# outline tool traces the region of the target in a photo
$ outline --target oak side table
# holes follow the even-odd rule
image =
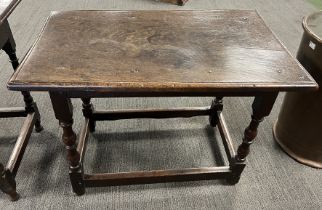
[[[64,131],[62,138],[68,154],[70,180],[75,193],[80,195],[85,193],[85,187],[112,185],[148,183],[224,178],[231,184],[237,183],[244,168],[250,145],[257,134],[258,124],[270,113],[279,91],[304,91],[315,90],[319,87],[312,78],[277,40],[256,11],[219,10],[217,11],[74,11],[52,12],[38,39],[8,83],[9,90],[26,91],[49,91],[55,115]],[[137,118],[166,118],[199,116],[201,115],[209,116],[211,126],[218,126],[229,161],[228,166],[147,171],[112,173],[86,174],[83,169],[83,159],[89,132],[95,132],[95,121]],[[197,97],[216,97],[209,107],[159,109],[95,111],[90,101],[91,98],[102,97],[170,97],[186,96]],[[255,96],[251,121],[245,131],[244,137],[236,153],[222,113],[224,96]],[[84,125],[80,132],[78,143],[76,146],[76,136],[73,130],[73,110],[70,98],[80,98],[83,102]]]
[[[32,131],[34,126],[37,133],[43,129],[40,123],[40,115],[37,106],[32,97],[28,91],[22,91],[23,98],[25,103],[25,107],[20,107],[0,108],[0,118],[26,117],[18,138],[8,161],[6,166],[3,166],[0,162],[0,190],[9,195],[12,201],[18,200],[19,196],[16,190],[16,183],[15,178],[26,147],[30,137]],[[14,70],[18,67],[19,63],[15,52],[16,50],[16,46],[7,18],[15,8],[20,2],[20,0],[0,0],[0,46],[3,51],[9,56],[12,66]]]

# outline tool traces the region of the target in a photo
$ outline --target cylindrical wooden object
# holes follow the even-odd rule
[[[296,93],[287,93],[284,99],[283,104],[278,119],[273,127],[274,138],[283,149],[287,153],[296,160],[307,165],[318,168],[322,168],[322,85],[322,11],[311,14],[303,19],[303,23],[304,32],[300,46],[298,51],[297,58],[300,62],[314,78],[320,87],[319,91],[314,92]]]

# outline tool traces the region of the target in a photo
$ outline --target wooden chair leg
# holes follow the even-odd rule
[[[18,59],[16,55],[15,43],[13,39],[14,38],[9,38],[8,40],[2,48],[2,50],[4,50],[9,57],[11,63],[14,70],[15,71],[19,65],[19,63]]]
[[[39,111],[35,102],[34,102],[32,97],[28,91],[22,91],[23,98],[25,103],[25,108],[28,113],[32,112],[36,112],[36,116],[37,118],[35,125],[35,131],[38,132],[39,132],[43,130],[43,126],[42,128],[41,123]],[[17,59],[16,53],[15,44],[12,37],[12,39],[9,38],[5,45],[2,48],[6,53],[9,57],[14,71],[18,68],[19,64],[18,57]]]
[[[19,199],[19,195],[16,191],[16,184],[15,180],[13,176],[9,170],[5,170],[4,166],[0,163],[0,187],[1,191],[9,195],[11,199],[11,201],[15,201]]]
[[[0,190],[9,195],[12,201],[15,201],[19,199],[19,195],[16,190],[16,184],[15,177],[17,168],[18,169],[22,156],[24,152],[24,148],[21,153],[17,154],[19,160],[15,159],[18,163],[15,165],[13,170],[6,168],[0,163]],[[12,66],[15,72],[19,65],[19,62],[16,53],[16,45],[9,25],[7,21],[5,21],[4,24],[6,28],[6,33],[7,37],[4,39],[7,39],[3,46],[1,48],[9,57]],[[35,129],[38,133],[43,129],[40,122],[40,115],[37,107],[33,100],[29,92],[24,91],[22,94],[24,98],[25,106],[25,110],[27,113],[31,113],[35,112],[36,119],[35,124]],[[28,142],[28,140],[24,139],[24,142]],[[22,147],[26,147],[26,144],[22,146]],[[10,155],[13,155],[14,151],[13,153]],[[33,124],[30,125],[33,126]]]

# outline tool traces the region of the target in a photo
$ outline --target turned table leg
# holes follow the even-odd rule
[[[94,121],[92,117],[94,110],[93,104],[89,101],[92,99],[88,98],[82,98],[83,104],[82,103],[83,109],[83,116],[89,119],[89,128],[90,132],[94,132],[95,130],[96,125],[96,121],[95,120]]]
[[[269,115],[275,102],[276,98],[278,94],[276,93],[267,93],[269,94],[264,94],[260,96],[256,96],[252,105],[253,115],[252,113],[251,121],[247,128],[245,129],[242,144],[238,147],[237,154],[232,162],[231,167],[233,172],[231,177],[227,181],[232,184],[236,184],[239,180],[242,172],[245,166],[244,162],[245,162],[247,156],[250,150],[250,146],[253,142],[257,135],[257,129],[260,123],[265,117]]]
[[[218,124],[219,118],[219,116],[223,109],[223,97],[217,97],[212,101],[211,108],[210,106],[211,113],[209,117],[209,122],[212,127],[214,127]]]
[[[43,126],[41,124],[41,119],[39,111],[37,106],[35,102],[34,102],[32,97],[28,91],[24,91],[20,92],[22,93],[24,100],[25,104],[25,108],[28,113],[35,112],[36,119],[35,124],[35,131],[37,132],[41,132],[43,130]]]
[[[26,112],[31,113],[31,112],[35,112],[36,114],[35,131],[38,132],[42,131],[43,129],[43,127],[41,125],[41,121],[39,111],[35,102],[34,102],[32,97],[28,91],[24,91],[20,92],[22,93],[24,99]],[[8,40],[2,48],[6,53],[9,57],[14,71],[18,68],[19,64],[18,59],[16,55],[15,43],[13,39],[13,37],[9,38]]]
[[[50,96],[55,114],[56,117],[59,121],[60,126],[63,128],[63,132],[62,139],[66,147],[67,153],[67,157],[69,164],[69,173],[72,186],[73,190],[77,195],[81,195],[85,193],[85,190],[83,178],[83,167],[80,161],[80,155],[77,151],[76,146],[76,135],[72,129],[73,121],[73,109],[72,105],[71,100],[64,95],[56,92],[50,92]]]

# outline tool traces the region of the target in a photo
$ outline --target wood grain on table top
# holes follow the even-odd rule
[[[317,89],[317,84],[279,42],[265,24],[256,11],[236,10],[219,10],[217,11],[75,11],[53,12],[49,18],[41,36],[24,60],[21,66],[8,83],[8,88],[14,90],[38,90],[42,91],[68,89],[76,89],[110,91],[131,91],[135,90],[156,91],[170,90],[177,91],[193,91],[201,88],[206,91],[213,91],[225,88],[240,91],[252,89],[261,90],[272,90],[283,91],[301,89]]]

